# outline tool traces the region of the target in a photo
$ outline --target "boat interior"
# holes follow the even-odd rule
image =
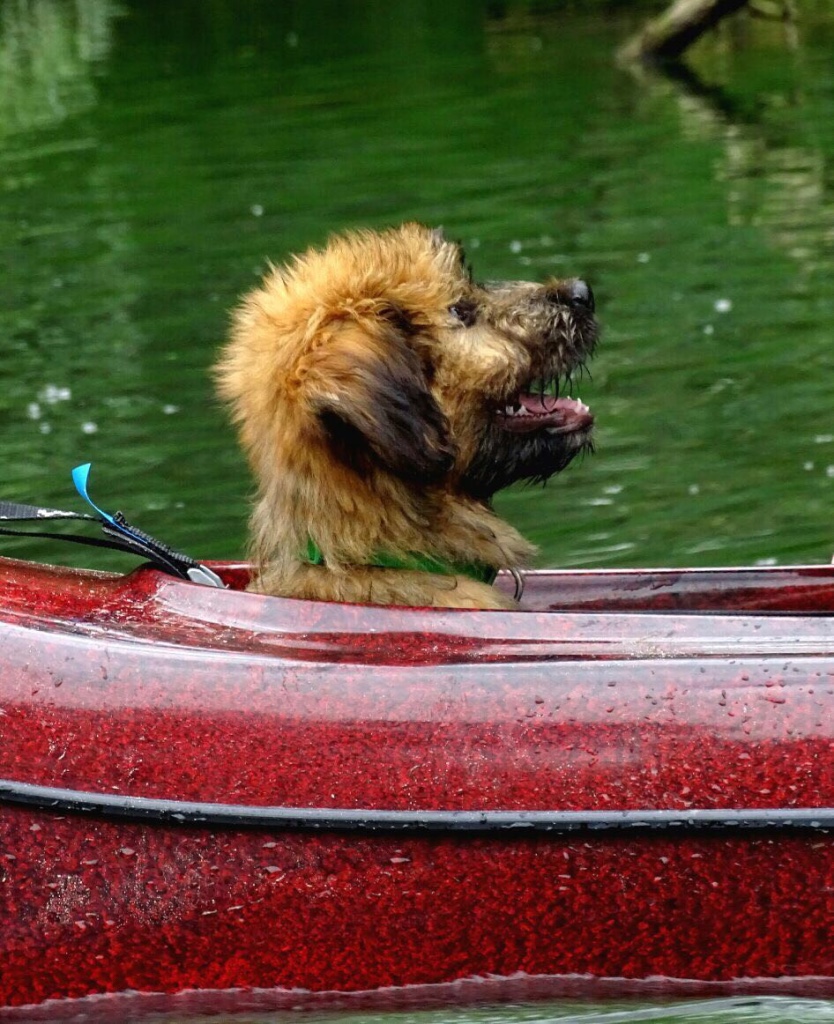
[[[655,612],[827,614],[834,613],[834,564],[793,567],[759,567],[684,569],[556,570],[535,570],[522,574],[524,586],[520,610],[533,612],[554,611]],[[230,589],[244,590],[248,582],[249,572],[247,565],[214,565]],[[496,585],[512,595],[516,581],[510,573],[501,573]]]

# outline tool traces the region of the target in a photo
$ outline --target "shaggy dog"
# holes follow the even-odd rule
[[[497,570],[527,563],[535,549],[491,510],[490,497],[518,479],[546,480],[590,445],[593,417],[580,400],[558,396],[592,351],[597,335],[592,292],[579,279],[479,284],[472,280],[459,246],[420,224],[385,231],[348,233],[268,274],[261,287],[249,294],[234,315],[231,338],[216,369],[220,394],[229,400],[258,483],[258,496],[251,523],[252,590],[273,595],[364,603],[477,608],[511,608],[515,603],[490,585]]]

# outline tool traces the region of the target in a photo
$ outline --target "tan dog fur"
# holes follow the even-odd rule
[[[533,378],[564,380],[589,354],[597,337],[592,298],[585,300],[581,281],[474,285],[457,246],[423,225],[409,224],[382,232],[357,232],[332,239],[323,250],[312,250],[267,275],[261,287],[248,294],[234,316],[231,337],[216,370],[220,394],[230,402],[259,488],[251,523],[252,591],[301,598],[419,606],[486,608],[512,607],[513,602],[491,586],[463,575],[373,566],[377,551],[407,559],[413,552],[452,562],[480,562],[499,570],[527,564],[535,549],[490,509],[491,492],[519,477],[544,478],[564,467],[590,441],[590,415],[583,405],[567,403],[561,413],[548,413],[556,399],[543,399],[542,415],[550,430],[529,430],[530,417],[502,413]],[[311,565],[305,556],[309,537],[319,546],[325,565]]]

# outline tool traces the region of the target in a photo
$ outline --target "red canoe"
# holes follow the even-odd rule
[[[522,612],[487,612],[378,608],[286,600],[197,586],[146,568],[122,576],[0,561],[0,1019],[28,1019],[77,1012],[79,998],[108,992],[155,1010],[166,994],[197,991],[217,1006],[278,1006],[379,990],[461,994],[467,986],[483,995],[621,994],[647,985],[668,993],[736,989],[834,994],[834,567],[531,573]],[[243,567],[216,567],[234,589],[246,580]]]

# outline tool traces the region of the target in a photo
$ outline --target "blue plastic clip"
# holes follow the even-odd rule
[[[93,502],[88,493],[88,484],[91,462],[74,467],[72,471],[72,479],[78,493],[107,525],[119,533],[143,546],[145,551],[156,551],[156,557],[161,557],[161,552],[166,550],[163,545],[146,535],[141,536],[130,530],[128,526],[100,508]],[[226,586],[220,577],[205,565],[197,563],[184,568],[185,575],[190,581],[198,584],[221,588]],[[170,565],[173,558],[181,562],[195,562],[186,556],[178,556],[168,548],[166,561]],[[181,572],[184,567],[180,564]]]

